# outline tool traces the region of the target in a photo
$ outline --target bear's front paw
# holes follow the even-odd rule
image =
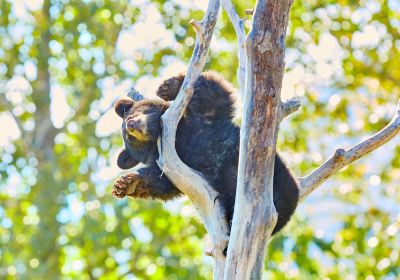
[[[158,89],[156,93],[157,96],[167,101],[171,101],[175,99],[179,91],[182,81],[182,77],[173,77],[163,82]]]
[[[114,197],[121,198],[131,195],[136,192],[135,191],[137,186],[140,181],[139,174],[135,173],[130,173],[122,175],[118,180],[116,180],[113,186],[113,190],[112,193]]]

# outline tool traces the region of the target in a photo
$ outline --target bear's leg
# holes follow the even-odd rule
[[[196,82],[194,88],[194,94],[188,105],[187,111],[191,113],[191,115],[202,118],[205,121],[209,122],[214,120],[231,119],[235,110],[233,97],[231,90],[223,80],[223,79],[213,73],[207,73],[202,74]]]
[[[134,198],[144,198],[159,199],[165,201],[177,197],[182,193],[177,189],[172,184],[161,171],[158,167],[154,166],[148,167],[142,168],[134,172],[123,175],[114,183],[114,187],[112,192],[115,197],[121,198],[127,196]]]
[[[164,81],[159,87],[156,92],[156,95],[166,101],[171,101],[175,99],[180,89],[184,79],[185,75],[181,74],[176,76],[175,76]]]
[[[290,171],[281,158],[277,152],[275,159],[274,175],[273,190],[273,196],[274,204],[278,213],[278,219],[275,227],[273,231],[273,235],[281,230],[288,222],[295,211],[299,198],[299,189],[298,184],[292,173]]]
[[[233,116],[235,110],[232,98],[233,95],[231,90],[223,80],[223,79],[216,74],[207,72],[202,74],[195,83],[194,88],[194,94],[188,106],[188,111],[192,113],[195,116],[200,117],[208,121],[215,119],[230,118]],[[180,74],[164,81],[159,87],[156,92],[157,96],[167,101],[171,101],[175,99],[182,85],[185,76],[184,74]]]

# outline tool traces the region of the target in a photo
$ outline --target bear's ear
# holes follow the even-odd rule
[[[119,155],[117,160],[117,164],[119,168],[124,169],[129,169],[137,165],[139,162],[134,159],[126,149],[124,149]]]
[[[122,100],[118,100],[114,106],[115,112],[122,118],[124,117],[125,113],[126,111],[127,113],[134,104],[134,101],[127,99],[120,99]]]

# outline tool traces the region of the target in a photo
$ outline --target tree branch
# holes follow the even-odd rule
[[[22,144],[22,149],[23,147],[24,151],[29,151],[29,147],[30,141],[27,140],[28,138],[27,132],[24,130],[22,122],[19,117],[15,115],[13,111],[13,107],[11,103],[7,100],[4,94],[5,93],[0,93],[0,104],[2,104],[9,113],[10,113],[16,124],[18,129],[20,130],[21,135],[20,139]]]
[[[234,27],[236,33],[238,44],[238,54],[239,64],[237,72],[237,77],[239,85],[240,91],[240,95],[242,102],[244,99],[245,89],[246,67],[246,36],[244,29],[244,20],[239,17],[235,9],[230,0],[221,0],[221,5],[228,15],[228,16]]]
[[[8,101],[3,93],[0,93],[0,102],[11,115],[17,125],[17,126],[21,133],[21,137],[22,136],[24,135],[24,131],[23,126],[21,120],[12,112],[13,108],[12,104]]]
[[[390,123],[380,131],[346,151],[343,149],[337,149],[332,157],[311,173],[308,176],[299,178],[299,182],[301,187],[300,192],[300,201],[304,200],[309,195],[319,186],[331,176],[344,167],[374,150],[378,148],[396,136],[400,131],[400,101],[399,101],[396,112]]]
[[[300,100],[297,98],[292,98],[287,101],[282,103],[281,106],[281,119],[282,119],[297,111],[300,108],[301,104]]]
[[[214,272],[214,279],[222,279],[224,270],[225,258],[223,252],[227,245],[229,234],[229,230],[228,225],[225,219],[224,210],[220,202],[217,198],[217,193],[212,186],[210,186],[200,173],[187,166],[178,156],[175,147],[176,131],[178,123],[186,108],[193,94],[193,88],[196,81],[200,75],[204,66],[209,46],[218,15],[219,11],[219,0],[210,0],[208,6],[207,10],[202,21],[200,22],[192,20],[191,23],[197,33],[195,46],[188,70],[178,95],[169,108],[162,117],[162,122],[163,128],[161,141],[158,141],[158,145],[160,156],[158,163],[162,170],[178,189],[188,196],[198,211],[201,218],[209,234],[213,247],[211,254],[213,255],[215,261]]]
[[[132,100],[137,101],[139,101],[144,99],[144,97],[136,88],[132,87],[128,90],[127,96],[128,95]]]

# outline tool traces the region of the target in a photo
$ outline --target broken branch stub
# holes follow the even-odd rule
[[[139,101],[144,99],[144,97],[136,88],[132,87],[128,90],[127,96],[128,95],[132,100],[137,101]]]

